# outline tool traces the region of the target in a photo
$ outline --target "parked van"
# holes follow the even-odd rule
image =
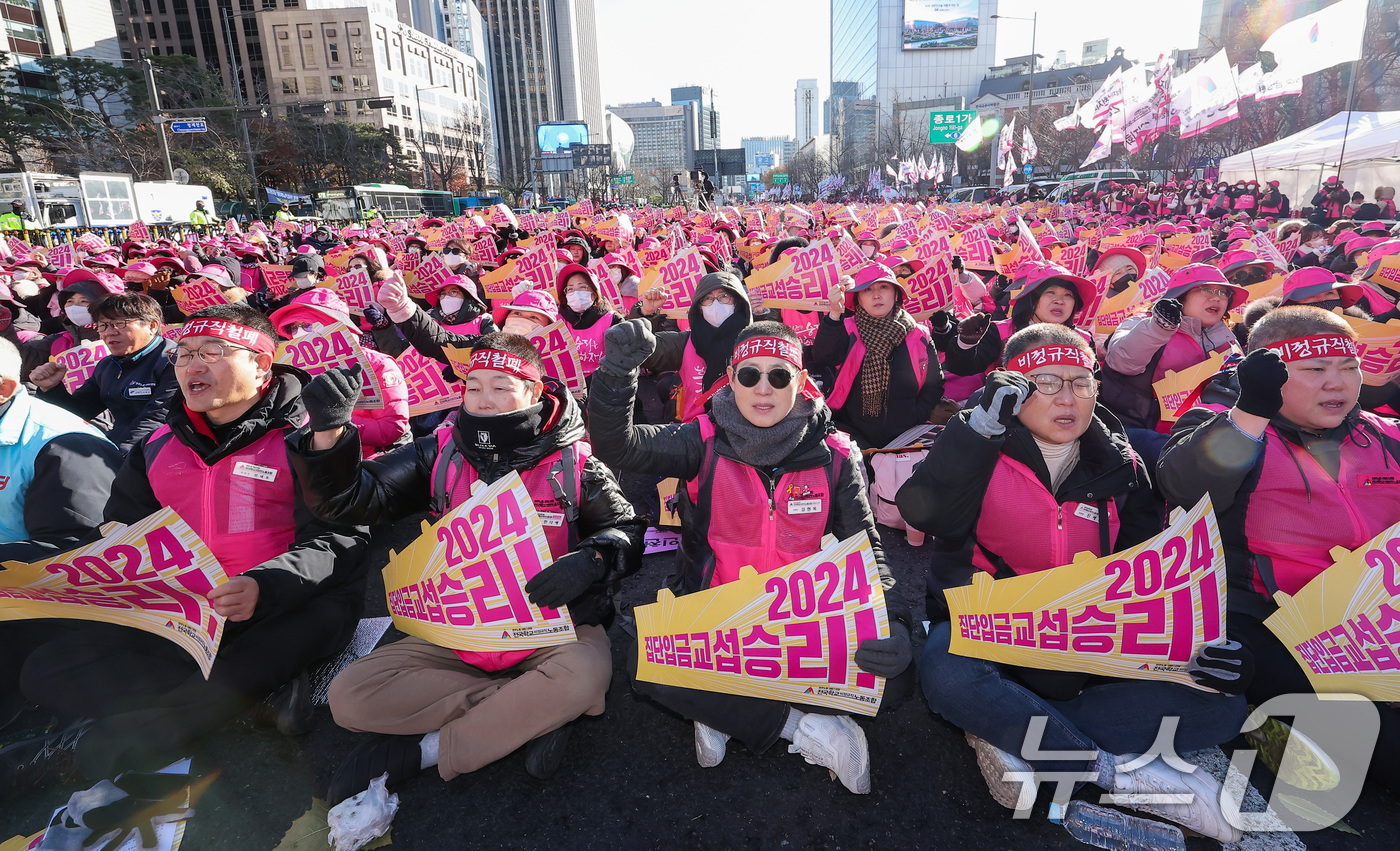
[[[1054,193],[1049,196],[1049,200],[1057,202],[1067,201],[1069,196],[1087,187],[1096,192],[1105,188],[1109,183],[1137,185],[1146,182],[1146,178],[1137,170],[1123,169],[1119,170],[1085,171],[1063,176]]]

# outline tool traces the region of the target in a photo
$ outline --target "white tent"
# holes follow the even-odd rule
[[[1220,166],[1221,179],[1229,181],[1258,179],[1261,184],[1278,179],[1282,191],[1289,196],[1295,210],[1307,205],[1323,179],[1337,173],[1338,158],[1345,157],[1341,178],[1348,189],[1363,192],[1370,201],[1377,186],[1400,186],[1400,111],[1339,113],[1322,122],[1292,135],[1255,149],[1222,159]]]

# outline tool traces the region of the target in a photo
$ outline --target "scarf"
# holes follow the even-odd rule
[[[790,455],[804,440],[814,421],[816,401],[799,395],[793,408],[783,420],[770,427],[755,426],[743,417],[738,408],[732,387],[726,386],[716,393],[711,402],[711,414],[717,426],[723,431],[737,458],[744,463],[757,468],[773,468]]]
[[[516,411],[481,416],[469,413],[463,408],[458,409],[455,433],[459,446],[468,451],[508,454],[535,441],[541,432],[543,421],[543,401]]]
[[[866,417],[879,417],[887,410],[890,373],[889,356],[896,347],[904,342],[907,336],[914,328],[913,320],[901,307],[897,307],[884,317],[875,319],[858,304],[855,317],[858,332],[867,350],[860,369],[859,378],[862,397],[862,415]]]

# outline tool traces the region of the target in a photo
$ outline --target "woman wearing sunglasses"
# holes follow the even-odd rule
[[[632,415],[638,369],[657,345],[648,323],[635,319],[615,325],[605,336],[605,354],[595,374],[589,402],[590,426],[595,454],[615,470],[678,478],[688,483],[677,492],[682,529],[676,572],[667,583],[678,596],[732,582],[746,564],[764,573],[814,554],[827,533],[843,539],[862,532],[869,535],[890,611],[891,638],[863,641],[854,658],[861,669],[881,677],[898,677],[910,669],[909,613],[888,570],[867,498],[860,457],[847,436],[833,428],[831,412],[802,367],[801,346],[795,332],[780,323],[764,320],[739,331],[724,372],[727,382],[712,398],[710,412],[682,425],[634,425]],[[695,722],[696,755],[701,767],[715,767],[723,760],[730,737],[761,753],[783,738],[810,763],[829,767],[849,790],[861,795],[870,791],[869,754],[863,731],[850,717],[807,706],[635,681],[634,691]],[[889,683],[892,694],[904,683]]]
[[[837,369],[836,379],[827,397],[838,425],[855,439],[860,448],[882,448],[917,423],[926,422],[943,395],[944,381],[936,351],[926,328],[915,320],[902,308],[907,294],[903,284],[886,265],[872,262],[857,271],[851,289],[843,291],[839,283],[831,288],[829,312],[820,321],[812,349],[812,366]]]
[[[1010,337],[1005,348],[1005,367],[988,375],[979,405],[955,415],[896,498],[907,523],[936,538],[928,585],[929,636],[920,665],[920,682],[932,710],[966,731],[994,800],[1013,809],[1022,785],[1005,772],[1075,772],[1109,792],[1121,794],[1193,793],[1193,804],[1138,807],[1229,843],[1240,837],[1219,811],[1220,787],[1206,772],[1181,773],[1158,758],[1139,768],[1119,769],[1154,746],[1163,717],[1179,717],[1174,753],[1217,745],[1237,735],[1246,709],[1242,698],[1160,681],[1108,679],[1081,673],[1021,668],[949,653],[951,630],[943,589],[969,584],[978,569],[998,578],[1029,574],[1068,564],[1076,553],[1108,554],[1143,542],[1162,529],[1162,506],[1153,495],[1147,471],[1114,417],[1096,404],[1095,355],[1079,333],[1055,324],[1034,324]],[[1190,669],[1201,684],[1237,695],[1244,689],[1243,674],[1215,673],[1231,662],[1227,648],[1210,648],[1222,657],[1199,656]],[[1092,758],[1021,759],[1032,718],[1047,717],[1039,750],[1093,754]]]
[[[1107,342],[1103,376],[1103,404],[1120,417],[1132,444],[1153,470],[1166,439],[1166,430],[1158,430],[1162,412],[1152,385],[1163,379],[1168,371],[1181,371],[1208,359],[1215,351],[1227,354],[1239,352],[1236,336],[1224,319],[1231,309],[1249,299],[1248,290],[1227,282],[1224,273],[1208,264],[1190,264],[1177,271],[1149,314],[1125,320]]]

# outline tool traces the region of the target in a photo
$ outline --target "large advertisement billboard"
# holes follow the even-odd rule
[[[905,0],[902,39],[903,49],[910,50],[969,48],[976,47],[978,42],[980,0]]]
[[[589,134],[587,125],[583,123],[560,123],[537,124],[537,138],[540,154],[569,153],[571,144],[589,144]]]

